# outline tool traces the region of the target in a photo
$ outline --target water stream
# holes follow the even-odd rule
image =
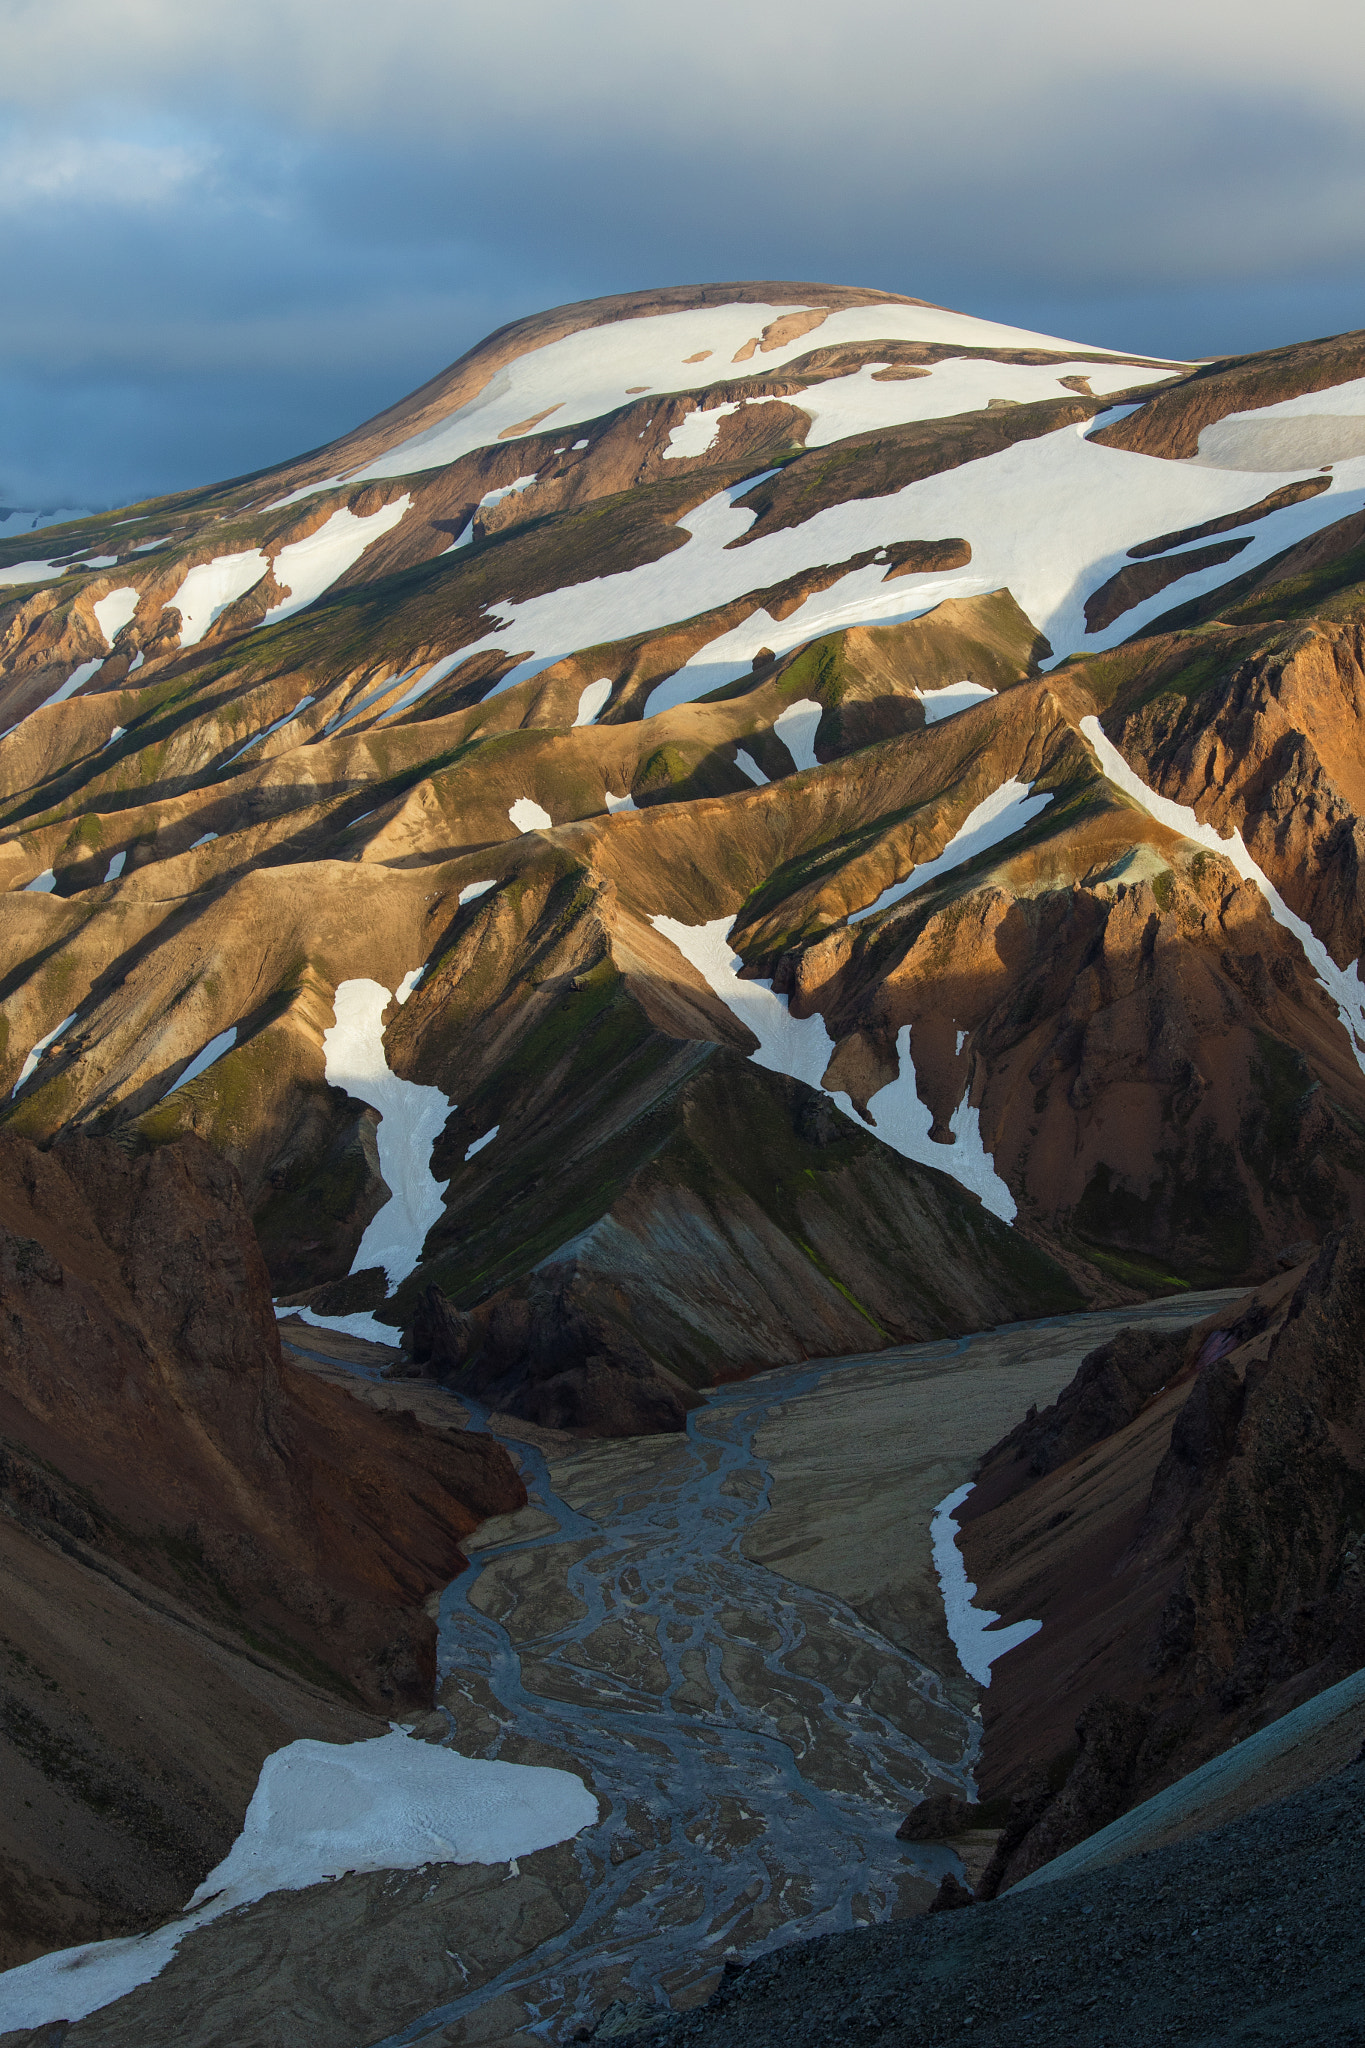
[[[680,1438],[584,1449],[562,1497],[538,1449],[508,1438],[541,1519],[535,1534],[484,1550],[441,1601],[441,1694],[458,1746],[467,1753],[568,1765],[594,1786],[603,1818],[574,1844],[587,1901],[566,1929],[469,1995],[426,2014],[375,2048],[461,2039],[460,2021],[509,1992],[526,2005],[531,2031],[559,2041],[613,1996],[653,2003],[699,1980],[728,1954],[887,1918],[953,1861],[946,1853],[896,1843],[897,1824],[931,1779],[965,1788],[977,1749],[979,1721],[950,1697],[938,1675],[867,1626],[843,1601],[801,1588],[743,1556],[742,1539],[766,1507],[771,1475],[754,1450],[754,1433],[772,1407],[800,1397],[834,1369],[828,1360],[715,1391]],[[949,1359],[971,1341],[924,1348]],[[471,1406],[470,1427],[488,1429],[488,1415]]]

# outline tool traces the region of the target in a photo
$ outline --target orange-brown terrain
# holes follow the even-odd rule
[[[0,1332],[5,1788],[6,1961],[170,1911],[231,1841],[262,1758],[302,1733],[350,1737],[433,1697],[432,1595],[463,1568],[462,1539],[527,1496],[494,1438],[397,1419],[282,1356],[270,1297],[318,1335],[404,1346],[409,1369],[559,1449],[601,1438],[680,1438],[713,1390],[757,1371],[1203,1288],[1237,1288],[1243,1305],[1185,1333],[1120,1335],[985,1460],[962,1539],[982,1603],[1045,1626],[998,1665],[987,1703],[982,1793],[1020,1799],[990,1883],[1004,1884],[1358,1661],[1359,1371],[1352,1333],[1365,1205],[1365,524],[1360,334],[1193,367],[1036,336],[882,292],[771,282],[619,295],[516,322],[352,435],[273,470],[0,542],[0,1054],[4,1327]]]

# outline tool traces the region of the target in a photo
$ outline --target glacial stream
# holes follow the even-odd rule
[[[541,1452],[516,1439],[503,1439],[521,1464],[541,1532],[483,1550],[441,1601],[441,1699],[465,1753],[562,1764],[586,1777],[601,1802],[602,1820],[574,1844],[587,1900],[569,1926],[470,1995],[426,2014],[375,2048],[463,2039],[462,2020],[509,1992],[526,2006],[532,2031],[557,2042],[615,1997],[653,2003],[702,1979],[731,1953],[890,1917],[906,1885],[954,1866],[946,1853],[896,1843],[895,1827],[931,1777],[961,1788],[968,1782],[980,1725],[928,1667],[894,1647],[841,1601],[797,1586],[744,1556],[741,1543],[766,1506],[771,1476],[752,1448],[755,1431],[773,1407],[800,1397],[836,1368],[826,1361],[718,1390],[667,1445],[586,1446],[567,1491],[590,1496],[591,1513],[557,1493]],[[488,1417],[468,1403],[471,1427],[487,1429]],[[932,1347],[950,1357],[971,1340]]]

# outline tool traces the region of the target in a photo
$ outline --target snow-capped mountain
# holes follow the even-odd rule
[[[1365,568],[1365,338],[1352,335],[1198,367],[1124,355],[874,292],[772,283],[663,291],[575,305],[505,328],[410,398],[316,455],[246,479],[0,542],[0,857],[6,917],[9,1124],[36,1138],[89,1123],[150,1145],[195,1129],[238,1166],[279,1296],[357,1329],[395,1333],[535,1420],[613,1431],[678,1426],[695,1386],[786,1357],[848,1351],[1186,1281],[1256,1281],[1282,1249],[1365,1207],[1360,588]]]

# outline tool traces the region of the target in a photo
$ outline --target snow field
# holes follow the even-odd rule
[[[736,748],[735,764],[751,781],[760,786],[768,786],[770,779],[744,748]]]
[[[1013,836],[1043,811],[1051,800],[1050,791],[1034,797],[1031,785],[1025,785],[1011,778],[975,806],[938,856],[913,868],[908,876],[884,889],[873,903],[849,915],[850,925],[875,915],[931,881]]]
[[[656,930],[670,940],[760,1043],[750,1057],[755,1064],[802,1081],[826,1094],[854,1124],[907,1158],[942,1171],[979,1196],[985,1206],[1009,1223],[1018,1211],[1008,1187],[996,1172],[980,1136],[979,1114],[965,1097],[950,1120],[955,1142],[947,1147],[931,1140],[932,1115],[918,1096],[908,1025],[901,1028],[897,1042],[899,1077],[869,1099],[867,1119],[858,1112],[845,1091],[825,1088],[823,1078],[836,1048],[819,1013],[803,1020],[790,1016],[788,998],[774,994],[770,981],[741,978],[742,958],[731,950],[727,939],[736,919],[724,916],[693,928],[658,914],[650,920]]]
[[[943,601],[1008,589],[1055,650],[1050,666],[1071,653],[1112,647],[1175,604],[1203,594],[1356,509],[1365,490],[1365,456],[1339,465],[1324,493],[1255,522],[1235,563],[1214,565],[1133,607],[1097,635],[1086,632],[1085,600],[1128,561],[1127,550],[1141,540],[1242,509],[1283,482],[1282,474],[1224,470],[1111,449],[1086,437],[1093,423],[1058,430],[877,497],[838,504],[738,549],[729,545],[749,531],[756,515],[735,501],[758,480],[751,478],[708,499],[679,522],[689,541],[661,560],[531,598],[491,606],[502,622],[459,654],[532,649],[488,695],[497,694],[575,650],[645,633],[709,612],[794,575],[900,541],[961,534],[974,550],[968,568],[883,581],[884,563],[851,571],[778,623],[761,609],[701,649],[649,694],[645,717],[690,701],[747,674],[761,646],[782,654],[832,630],[911,620]]]
[[[219,557],[191,568],[167,604],[180,610],[182,621],[180,644],[182,648],[198,644],[218,618],[267,574],[270,566],[268,558],[258,550],[253,549]]]
[[[576,717],[573,722],[575,728],[594,725],[609,701],[614,687],[610,678],[602,678],[586,686],[580,694]]]
[[[130,586],[113,590],[92,605],[94,616],[106,641],[111,647],[117,635],[133,618],[139,601],[139,591]]]
[[[818,764],[814,750],[814,741],[824,708],[818,701],[806,698],[790,703],[774,721],[773,730],[786,747],[798,772],[816,768]]]
[[[1041,1630],[1041,1620],[1026,1620],[997,1631],[992,1626],[1000,1617],[993,1610],[980,1610],[971,1605],[977,1586],[967,1579],[965,1565],[957,1546],[958,1526],[954,1515],[975,1487],[971,1482],[958,1487],[940,1502],[931,1521],[932,1552],[943,1598],[947,1628],[964,1671],[979,1684],[989,1688],[992,1662]]]
[[[349,1745],[297,1740],[266,1758],[240,1834],[228,1855],[201,1883],[181,1918],[150,1934],[56,1952],[0,1975],[0,2024],[10,2031],[81,2019],[161,1974],[187,1932],[275,1892],[300,1889],[352,1872],[419,1869],[437,1862],[500,1864],[568,1839],[599,1819],[599,1803],[579,1777],[562,1770],[467,1758],[451,1750],[418,1741],[397,1727],[385,1736]]]
[[[388,989],[370,979],[350,979],[339,984],[334,995],[335,1022],[323,1035],[325,1079],[381,1112],[377,1135],[381,1176],[393,1193],[366,1228],[350,1270],[356,1273],[378,1265],[384,1269],[390,1294],[419,1263],[425,1236],[440,1216],[446,1183],[437,1183],[430,1171],[431,1150],[452,1108],[440,1089],[403,1080],[390,1071],[383,1043],[383,1014],[393,997]],[[393,1327],[385,1326],[375,1341],[393,1343]],[[348,1327],[353,1318],[330,1319],[321,1326]],[[413,983],[398,991],[398,1001],[405,1001]]]
[[[479,1153],[497,1137],[501,1125],[495,1124],[491,1129],[475,1140],[466,1149],[464,1155],[465,1162],[469,1161]]]
[[[632,795],[628,792],[622,796],[615,796],[609,788],[604,791],[606,807],[609,814],[614,814],[629,811],[634,812],[637,808]]]
[[[551,817],[543,807],[528,797],[522,797],[515,801],[508,811],[508,817],[519,833],[525,833],[538,829],[549,829],[552,825]]]
[[[924,708],[926,726],[955,715],[971,705],[995,694],[991,689],[968,680],[939,688],[916,691]]]
[[[105,884],[114,881],[121,877],[127,857],[127,849],[121,849],[111,857],[104,878]]]
[[[66,701],[91,680],[103,665],[103,657],[98,657],[79,665],[67,678],[65,682],[35,709],[42,710]]]
[[[402,476],[439,467],[501,439],[508,429],[553,409],[555,430],[595,420],[627,404],[633,387],[646,387],[652,397],[702,389],[741,376],[775,372],[814,349],[844,344],[902,340],[999,349],[1043,348],[1065,357],[1087,346],[932,307],[873,305],[831,310],[818,327],[777,348],[735,364],[735,353],[774,321],[802,306],[734,303],[637,317],[570,334],[529,352],[497,371],[479,394],[435,424],[398,443],[348,479],[352,482]],[[1144,373],[1124,363],[1117,388],[1138,380]],[[1074,365],[1083,374],[1108,373],[1104,363]],[[873,387],[894,393],[919,383]],[[1009,395],[998,379],[987,395]],[[1053,384],[1068,364],[1049,370]],[[318,491],[337,481],[331,479],[308,488]],[[685,360],[708,350],[703,363]],[[1111,351],[1094,351],[1119,365]]]
[[[45,1052],[73,1023],[78,1013],[73,1012],[56,1025],[31,1048],[24,1061],[18,1077],[11,1090],[11,1099],[15,1096],[35,1070]]]
[[[50,868],[41,873],[23,887],[19,893],[52,893],[55,889],[55,871]]]
[[[236,1045],[238,1028],[235,1024],[212,1038],[191,1061],[165,1094],[173,1094],[203,1073]]]
[[[1081,731],[1094,749],[1106,777],[1160,823],[1219,854],[1245,879],[1251,880],[1262,894],[1275,920],[1297,938],[1319,981],[1335,1005],[1358,1065],[1365,1071],[1365,987],[1360,980],[1358,959],[1345,969],[1338,966],[1307,923],[1289,908],[1247,849],[1239,830],[1224,840],[1212,825],[1202,823],[1193,809],[1160,796],[1142,781],[1104,732],[1098,718],[1092,715],[1081,720]]]
[[[340,508],[313,534],[280,550],[273,563],[277,583],[291,593],[286,600],[268,610],[262,623],[268,626],[293,616],[310,605],[358,560],[367,547],[399,523],[413,501],[407,493],[366,517],[358,518],[347,508]]]
[[[497,886],[496,879],[489,879],[467,884],[460,891],[458,897],[458,904],[462,906],[481,896],[489,890]]]

